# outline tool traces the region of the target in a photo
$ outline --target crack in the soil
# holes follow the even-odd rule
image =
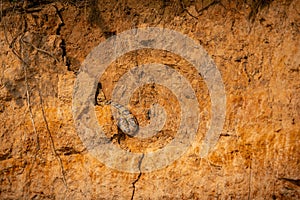
[[[57,26],[56,31],[56,35],[61,35],[60,33],[62,26],[63,26],[65,25],[61,12],[63,9],[64,8],[60,9],[57,9],[59,8],[55,5],[52,6],[55,8],[58,18],[59,18],[60,22]]]
[[[140,171],[138,176],[137,179],[132,182],[133,189],[132,194],[131,200],[133,200],[135,192],[135,185],[139,180],[142,174],[141,170],[141,166],[143,158],[144,158],[144,154],[142,154],[142,158],[141,156],[139,163],[138,164],[139,171]]]
[[[61,39],[61,42],[60,47],[62,51],[62,58],[64,63],[67,67],[68,72],[69,71],[73,71],[75,73],[74,71],[70,69],[70,64],[71,66],[70,60],[67,55],[66,44],[66,43],[65,39]],[[62,27],[66,24],[65,23],[63,19],[62,14],[61,12],[65,9],[63,8],[59,9],[56,5],[53,5],[53,6],[55,9],[60,22],[59,23],[57,26],[56,31],[56,35],[61,35],[61,31]]]

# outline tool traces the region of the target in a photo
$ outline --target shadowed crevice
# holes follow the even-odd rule
[[[143,158],[144,158],[144,154],[142,154],[142,156],[138,164],[139,171],[140,171],[138,176],[137,179],[132,182],[133,189],[132,194],[131,200],[135,199],[134,198],[135,190],[136,189],[135,185],[139,180],[142,174],[141,170],[141,166]]]

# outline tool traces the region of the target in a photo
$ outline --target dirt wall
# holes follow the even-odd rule
[[[159,1],[85,1],[1,1],[0,60],[0,199],[300,199],[300,143],[300,36],[299,32],[300,20],[300,0],[275,1]],[[72,101],[75,81],[80,71],[80,66],[91,51],[101,42],[131,28],[159,27],[175,30],[191,38],[204,48],[215,63],[222,77],[226,94],[226,116],[224,125],[216,147],[203,159],[199,154],[211,116],[211,98],[203,77],[185,60],[179,56],[162,50],[141,50],[127,53],[112,63],[100,80],[105,98],[109,99],[114,85],[124,73],[136,65],[151,63],[162,63],[174,68],[187,78],[195,92],[199,105],[201,119],[195,140],[186,153],[165,168],[146,173],[127,173],[110,168],[96,159],[82,142],[77,133],[72,114]],[[131,111],[136,117],[140,125],[148,125],[147,113],[153,102],[164,106],[168,116],[165,127],[154,137],[144,140],[124,136],[112,141],[115,146],[131,152],[150,152],[162,148],[176,137],[179,121],[180,105],[173,93],[164,87],[149,84],[141,88],[133,94],[130,104]],[[108,138],[112,138],[119,131],[111,115],[110,105],[94,106],[99,124],[106,125],[104,129]]]

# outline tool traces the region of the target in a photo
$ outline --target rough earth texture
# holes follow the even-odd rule
[[[160,0],[154,1],[78,1],[74,0],[56,1],[3,1],[1,2],[0,57],[0,199],[300,199],[300,14],[300,0],[266,1],[213,1],[209,0],[199,1]],[[225,85],[227,100],[225,125],[216,147],[206,158],[199,158],[199,150],[211,115],[209,93],[201,76],[184,60],[177,55],[157,50],[143,50],[126,54],[113,63],[101,79],[104,94],[108,100],[115,82],[129,69],[137,64],[154,63],[167,64],[177,70],[189,80],[196,93],[201,110],[201,120],[196,138],[188,152],[165,168],[148,173],[126,173],[109,168],[91,155],[78,136],[72,115],[72,99],[74,83],[81,64],[93,48],[111,36],[129,29],[149,26],[172,29],[185,34],[199,43],[213,59],[221,73]],[[123,137],[114,144],[128,151],[149,152],[162,147],[175,137],[179,122],[178,114],[180,107],[174,95],[166,87],[147,85],[132,95],[130,108],[142,126],[148,123],[147,112],[150,105],[157,102],[164,106],[169,117],[163,130],[154,137],[140,141],[135,138]],[[104,129],[108,138],[117,132],[117,127],[112,119],[109,105],[94,107],[100,124],[107,125]]]

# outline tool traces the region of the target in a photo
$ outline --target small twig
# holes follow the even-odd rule
[[[18,5],[4,9],[3,8],[3,1],[1,1],[1,12],[0,21],[9,14],[11,13],[18,14],[31,13],[39,12],[43,9],[41,8],[35,8],[31,6],[31,8],[27,7],[26,3],[25,2],[27,1],[24,1],[22,6],[20,5]]]
[[[179,0],[180,3],[183,10],[184,11],[188,12],[187,13],[187,14],[196,19],[198,19],[198,16],[195,16],[189,12],[187,8],[185,6],[183,2],[184,1]]]
[[[57,62],[59,62],[55,56],[54,56],[49,52],[44,50],[37,47],[31,43],[23,40],[23,38],[21,38],[22,43],[26,44],[24,43],[28,44],[36,50],[45,54],[46,54],[51,57]]]
[[[32,108],[31,104],[31,100],[29,91],[29,87],[27,74],[27,70],[26,63],[23,67],[24,71],[25,82],[26,92],[27,105],[29,110],[29,113],[30,117],[34,132],[36,136],[36,141],[37,145],[36,152],[38,152],[40,148],[39,142],[38,135],[35,125],[35,122],[33,116]]]
[[[209,3],[209,4],[197,11],[199,13],[198,17],[199,16],[201,15],[203,11],[207,10],[212,6],[218,3],[221,3],[220,0],[215,0]],[[221,5],[224,7],[222,4]]]
[[[16,40],[19,36],[20,35],[18,35],[12,39],[12,40],[10,43],[7,35],[6,23],[4,21],[4,33],[5,39],[7,43],[9,46],[9,47],[12,51],[12,52],[24,65],[29,67],[30,65],[22,58],[21,53],[19,53],[15,50],[14,45],[14,44]],[[22,34],[24,35],[25,31],[24,29]]]
[[[184,6],[183,1],[180,0],[181,6],[183,9],[185,11],[192,17],[196,19],[200,19],[198,18],[201,14],[202,16],[202,12],[209,9],[212,6],[216,4],[219,4],[226,9],[224,5],[222,4],[220,0],[215,0],[211,2],[207,5],[199,10],[196,10],[198,14],[198,16],[196,16],[190,13],[186,7]]]
[[[37,131],[36,129],[35,122],[33,116],[32,108],[31,104],[31,100],[29,92],[30,88],[28,83],[27,68],[30,65],[22,58],[21,53],[22,55],[21,51],[19,54],[16,50],[15,51],[14,44],[18,36],[14,37],[15,38],[11,41],[13,42],[9,42],[7,35],[6,25],[4,22],[4,31],[5,39],[10,48],[15,56],[22,62],[23,66],[25,80],[26,96],[27,104],[29,111],[29,113],[30,117],[34,132],[37,136],[38,137]],[[39,150],[39,146],[38,139],[37,137],[37,151]],[[21,49],[22,51],[22,48]]]
[[[42,96],[39,88],[39,94],[40,102],[42,113],[42,115],[46,128],[50,141],[51,149],[53,154],[57,159],[59,163],[61,171],[63,181],[66,188],[68,191],[68,187],[67,182],[65,176],[65,172],[62,161],[59,155],[57,154],[53,138],[48,124],[47,117],[46,119],[43,103]]]

